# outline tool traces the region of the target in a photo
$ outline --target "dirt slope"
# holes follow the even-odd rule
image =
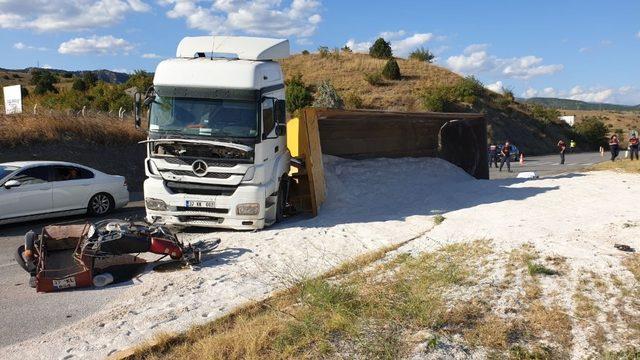
[[[344,97],[348,94],[357,94],[363,101],[363,108],[384,110],[407,111],[425,111],[419,97],[426,89],[441,86],[451,86],[462,80],[461,76],[449,70],[433,64],[413,60],[397,59],[404,79],[397,81],[385,80],[384,85],[374,86],[365,81],[365,74],[380,72],[386,60],[375,59],[365,54],[341,53],[337,56],[333,54],[323,57],[318,54],[296,55],[280,62],[287,78],[299,73],[307,84],[316,85],[324,80],[330,80],[339,93]],[[508,138],[527,154],[545,154],[555,151],[555,145],[560,138],[567,140],[573,136],[567,126],[559,123],[544,123],[531,116],[526,105],[517,103],[500,105],[497,101],[501,96],[486,89],[485,94],[473,105],[459,103],[454,110],[465,112],[481,112],[486,114],[489,122],[489,133],[490,141],[503,142]]]

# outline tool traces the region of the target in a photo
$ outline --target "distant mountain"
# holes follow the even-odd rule
[[[113,71],[104,69],[98,70],[72,71],[63,70],[59,69],[45,69],[57,74],[62,77],[66,74],[70,74],[71,76],[67,75],[67,77],[76,76],[80,76],[86,72],[92,72],[96,75],[98,79],[109,83],[113,83],[120,84],[125,82],[129,79],[130,75],[126,73],[118,72]],[[40,68],[31,67],[23,69],[8,69],[0,68],[0,72],[3,72],[7,74],[22,74],[26,75],[30,73],[33,69],[42,69]]]
[[[538,104],[546,107],[567,110],[603,110],[626,111],[636,111],[640,110],[640,105],[631,106],[627,105],[612,104],[606,103],[593,103],[576,100],[556,98],[534,97],[533,98],[523,99],[518,99],[518,101],[525,103]]]

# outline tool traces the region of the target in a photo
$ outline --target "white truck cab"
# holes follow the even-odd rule
[[[285,103],[284,80],[280,65],[273,60],[289,57],[289,42],[285,40],[261,38],[217,36],[185,37],[178,46],[176,58],[163,61],[156,68],[152,90],[147,92],[144,103],[149,105],[149,131],[145,169],[144,195],[148,221],[177,226],[211,227],[244,230],[260,229],[281,219],[287,190],[287,175],[290,164],[290,154],[286,145]],[[141,97],[136,101],[136,123],[140,124]]]

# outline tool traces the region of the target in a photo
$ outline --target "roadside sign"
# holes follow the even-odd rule
[[[3,88],[4,99],[5,111],[6,114],[15,114],[22,113],[22,108],[21,85],[14,85],[12,86],[7,86]]]

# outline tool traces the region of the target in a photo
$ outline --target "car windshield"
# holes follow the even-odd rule
[[[248,101],[189,98],[180,98],[157,96],[151,106],[150,123],[150,131],[176,133],[186,135],[197,135],[215,137],[228,137],[253,138],[257,136],[257,118],[256,103]]]
[[[15,171],[19,169],[19,167],[13,166],[0,165],[0,179],[2,179],[10,174]]]

